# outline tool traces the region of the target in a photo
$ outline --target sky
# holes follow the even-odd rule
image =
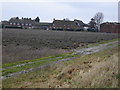
[[[119,0],[118,9],[118,22],[120,22],[120,2]]]
[[[39,2],[35,0],[29,0],[29,3],[27,0],[23,0],[15,2],[14,0],[9,0],[9,2],[6,0],[5,0],[1,3],[2,9],[1,15],[2,20],[8,20],[12,17],[16,17],[18,16],[19,18],[26,17],[34,19],[38,16],[39,16],[41,22],[52,22],[54,17],[56,19],[60,19],[69,18],[71,20],[77,19],[81,20],[86,23],[88,23],[93,16],[98,12],[102,12],[104,15],[104,22],[117,22],[118,20],[118,1],[116,0],[113,1],[109,0],[111,2],[105,2],[101,0],[101,2],[98,2],[100,0],[97,0],[97,2],[95,0],[91,1],[84,0],[84,2],[79,0],[75,1],[76,0],[62,1],[58,0],[54,1],[54,0],[49,1],[43,0],[45,1],[40,0]]]

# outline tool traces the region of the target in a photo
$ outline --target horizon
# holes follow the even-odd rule
[[[22,17],[26,18],[30,18],[34,19],[38,16],[40,18],[40,22],[52,22],[54,18],[58,20],[63,20],[65,18],[69,18],[67,19],[71,20],[77,19],[83,21],[84,23],[88,23],[93,16],[98,12],[102,12],[104,15],[104,21],[102,22],[118,22],[118,3],[116,2],[58,2],[37,2],[39,3],[33,2],[3,2],[2,5],[2,20],[8,20],[13,17],[17,17],[22,18]]]

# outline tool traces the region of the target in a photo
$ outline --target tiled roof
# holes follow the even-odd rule
[[[9,25],[9,22],[7,21],[2,21],[1,23],[5,25]]]
[[[47,25],[48,26],[52,24],[53,23],[44,22],[40,22],[40,25]]]
[[[119,22],[103,22],[105,23],[101,23],[104,24],[120,24]]]
[[[53,22],[53,27],[57,27],[68,28],[76,28],[74,27],[78,28],[78,26],[73,22],[75,21],[70,21],[60,20],[56,20],[54,21]]]
[[[85,24],[80,20],[75,19],[74,21],[78,23],[79,23],[80,26],[84,26]]]
[[[85,24],[81,21],[79,20],[69,21],[71,20],[54,20],[53,23],[52,27],[66,29],[78,29],[83,28],[81,27]]]
[[[36,24],[39,23],[35,21],[30,19],[21,19],[11,18],[9,21],[9,22],[14,23],[27,23]]]

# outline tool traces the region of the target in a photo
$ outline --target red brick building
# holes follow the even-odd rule
[[[120,33],[120,23],[118,23],[106,22],[107,23],[102,23],[100,26],[100,32],[113,33]]]

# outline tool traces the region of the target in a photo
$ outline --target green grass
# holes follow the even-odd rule
[[[99,42],[91,44],[87,44],[89,45],[86,47],[91,47],[96,46],[100,44],[103,44],[111,42],[119,41],[120,39],[120,38],[118,38],[114,39],[105,41],[107,40],[103,40]]]
[[[64,59],[72,57],[78,57],[78,55],[72,55],[73,52],[69,52],[69,53],[62,54],[53,56],[45,57],[31,60],[27,60],[11,63],[4,64],[3,63],[2,68],[4,68],[4,69],[2,72],[3,72],[2,75],[4,76],[9,74],[12,73],[24,70],[28,70],[28,69],[37,67],[41,65],[55,61],[62,59]],[[116,39],[105,41],[100,42],[92,44],[89,44],[89,47],[95,46],[101,44],[108,43],[109,42],[113,42],[119,40],[120,40],[120,38],[119,38],[117,39]],[[26,64],[26,65],[15,67],[13,67],[11,66],[15,66],[19,64]],[[69,61],[68,63],[74,62],[74,59],[73,61]],[[5,68],[8,68],[6,67],[12,67],[12,68],[5,69]],[[33,62],[31,63],[29,65],[29,62]]]
[[[114,39],[105,41],[100,41],[99,44],[103,44],[109,42],[113,42],[117,40],[120,40],[120,38],[118,38]]]
[[[103,44],[111,42],[119,41],[120,39],[120,38],[115,38],[117,39],[107,40],[100,40],[99,42],[91,43],[86,43],[86,45],[81,47],[78,47],[78,49],[86,48],[95,47],[93,46],[98,46],[99,44]],[[110,45],[111,45],[111,44],[110,43]]]
[[[9,63],[5,64],[2,64],[2,68],[13,66],[20,64],[31,62],[32,62],[40,60],[50,59],[51,58],[52,59],[53,58],[62,56],[66,56],[72,53],[73,52],[69,52],[69,53],[57,55],[55,56],[51,56],[39,58],[31,60],[27,60],[16,62]],[[100,44],[104,44],[109,42],[113,42],[119,40],[120,40],[120,38],[115,39],[106,41],[102,41],[95,43],[90,44],[86,47],[89,47],[96,46]],[[84,46],[83,48],[85,48]]]
[[[51,56],[39,58],[30,60],[26,60],[22,61],[9,63],[5,64],[2,65],[2,69],[3,68],[14,66],[20,64],[32,62],[43,60],[52,59],[53,58],[67,56],[69,55],[73,52],[69,52],[69,53],[62,54],[54,56]]]
[[[12,63],[4,64],[1,66],[5,69],[1,72],[3,72],[2,75],[4,76],[9,74],[12,73],[24,70],[28,70],[28,69],[37,67],[41,65],[55,61],[62,59],[64,59],[74,57],[79,57],[77,56],[81,57],[78,55],[72,55],[73,52],[69,52],[69,53],[62,54],[53,56],[46,57],[30,60],[26,60]],[[103,44],[109,42],[113,42],[117,40],[120,40],[120,38],[118,39],[114,39],[112,40],[99,42],[94,44],[90,44],[89,47],[91,46],[91,47],[99,44]],[[27,64],[22,66],[13,67],[11,66],[15,66],[19,64]],[[69,61],[68,63],[74,62],[74,59],[73,61]],[[11,67],[12,68],[7,68],[7,67]],[[33,63],[28,63],[31,62]]]
[[[116,78],[120,80],[120,73],[114,76],[116,77]]]
[[[35,82],[38,81],[41,79],[43,80],[48,79],[49,79],[52,74],[53,76],[56,72],[56,75],[58,75],[59,71],[58,72],[53,68],[48,68],[46,69],[41,70],[37,71],[31,72],[25,74],[19,75],[15,77],[11,77],[3,80],[3,88],[8,88],[19,87],[19,88],[23,86],[24,88],[25,86],[25,82],[32,82],[31,86],[32,84],[34,87],[35,83],[41,83],[39,82]],[[89,59],[90,57],[92,61],[92,57],[96,58],[96,60],[99,56],[100,57],[102,61],[104,58],[107,58],[112,55],[117,52],[117,48],[115,47],[116,48],[112,48],[108,50],[103,51],[89,55],[87,55],[83,57],[81,57],[78,59],[73,60],[69,61],[61,62],[64,69],[64,67],[66,67],[68,65],[73,64],[79,62],[79,63],[83,61],[87,61],[91,60]],[[78,83],[75,82],[77,81],[73,81],[71,85],[73,87],[77,87]],[[114,88],[110,85],[105,85],[104,88]],[[65,77],[62,82],[61,80],[61,83],[66,82],[67,82],[67,80]],[[119,78],[120,75],[115,76]],[[89,87],[92,88],[98,88],[94,86],[95,87]],[[35,88],[37,87],[36,85]],[[65,64],[67,63],[67,65]],[[103,88],[102,86],[101,88]]]
[[[30,61],[31,62],[32,61],[32,63],[21,66],[9,68],[7,69],[5,69],[1,72],[3,72],[2,75],[4,76],[9,74],[12,73],[20,71],[25,70],[32,68],[34,68],[44,64],[48,63],[62,59],[64,59],[74,57],[78,55],[71,55],[71,51],[70,53],[63,54],[55,56],[50,57],[46,57],[38,59],[32,60],[29,60],[26,62]],[[7,67],[16,65],[18,64],[17,63],[22,64],[21,63],[21,62],[17,62],[12,64],[12,63],[7,65],[6,63],[6,67],[9,66]],[[61,57],[59,58],[56,57]],[[49,60],[46,59],[51,59]],[[41,61],[42,60],[44,61]],[[33,61],[34,61],[34,62],[33,63]],[[37,61],[39,62],[36,62]]]
[[[64,64],[68,65],[74,63],[78,61],[78,63],[80,59],[81,62],[88,61],[89,61],[89,58],[94,56],[94,58],[97,57],[95,58],[101,57],[101,61],[105,59],[106,58],[110,57],[110,56],[114,54],[112,53],[118,51],[118,46],[116,46],[116,47],[108,49],[104,51],[100,51],[95,53],[84,56],[80,56],[76,59],[68,61],[64,61]],[[108,55],[108,53],[109,53],[109,54]]]
[[[118,80],[119,87],[120,89],[120,73],[115,76]]]

